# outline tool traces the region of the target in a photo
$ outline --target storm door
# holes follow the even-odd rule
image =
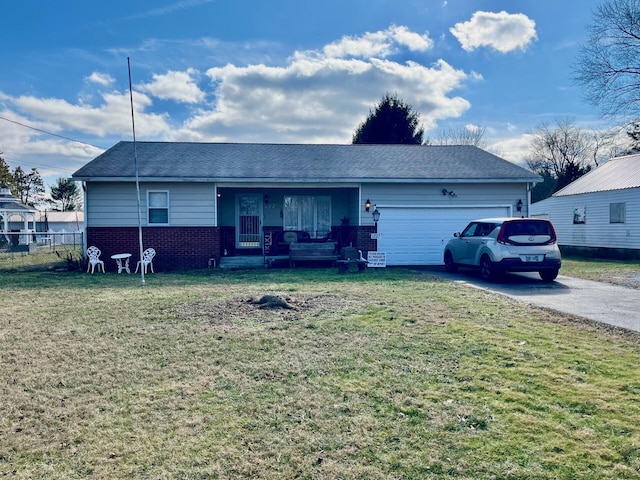
[[[237,248],[261,248],[262,205],[262,196],[259,194],[240,194],[237,196],[236,213],[236,244]]]

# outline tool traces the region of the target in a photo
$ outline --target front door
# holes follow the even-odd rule
[[[262,195],[258,194],[238,194],[236,201],[236,247],[240,249],[243,248],[260,248],[262,244],[261,225],[262,227]]]

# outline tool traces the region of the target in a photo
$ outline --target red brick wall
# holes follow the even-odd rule
[[[371,234],[376,232],[375,226],[361,226],[358,228],[357,239],[357,248],[364,251],[377,251],[377,240],[371,239]]]
[[[143,227],[143,243],[145,248],[153,247],[157,252],[153,262],[155,271],[169,271],[208,268],[210,259],[215,259],[215,264],[218,265],[224,247],[233,248],[235,236],[233,227],[155,227],[151,228]],[[133,269],[139,259],[138,227],[87,227],[87,246],[94,245],[101,249],[103,258],[108,271],[115,271],[115,262],[109,258],[112,254],[123,253],[132,253],[131,264]],[[375,232],[375,226],[361,226],[356,228],[356,238],[353,246],[364,251],[377,251],[377,241],[371,239],[371,233]]]
[[[153,247],[156,251],[156,256],[153,261],[155,271],[165,271],[207,268],[209,264],[209,259],[213,258],[219,264],[221,245],[219,227],[155,227],[151,228],[143,227],[142,232],[144,248]],[[121,253],[132,253],[131,264],[134,269],[139,257],[139,236],[137,227],[87,227],[87,246],[94,245],[102,250],[102,258],[107,266],[107,270],[115,270],[115,263],[109,257],[114,254]]]

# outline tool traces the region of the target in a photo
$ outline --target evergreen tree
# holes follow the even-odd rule
[[[73,211],[77,208],[80,198],[78,187],[75,181],[69,178],[58,178],[55,185],[51,185],[50,190],[51,198],[56,201],[60,211]]]
[[[4,159],[0,156],[0,187],[6,185],[11,188],[14,182],[13,180],[13,176],[8,165]],[[3,153],[0,151],[0,155]]]
[[[42,197],[45,191],[44,184],[41,176],[36,168],[32,168],[28,174],[19,166],[13,170],[13,183],[15,190],[13,193],[20,201],[22,203],[33,207],[42,202]]]
[[[359,125],[353,137],[352,144],[412,144],[419,145],[423,143],[424,128],[420,126],[420,118],[418,113],[414,112],[412,107],[394,95],[386,94],[375,108],[375,110],[370,112],[366,120]]]

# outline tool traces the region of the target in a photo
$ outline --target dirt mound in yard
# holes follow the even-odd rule
[[[253,322],[260,323],[280,321],[295,321],[305,318],[313,319],[322,318],[339,318],[345,315],[361,312],[366,307],[366,301],[354,296],[321,294],[317,295],[305,294],[286,295],[270,294],[238,297],[224,300],[219,300],[206,298],[187,304],[180,305],[174,312],[178,317],[187,319],[203,319],[214,325],[229,325],[242,322]]]

